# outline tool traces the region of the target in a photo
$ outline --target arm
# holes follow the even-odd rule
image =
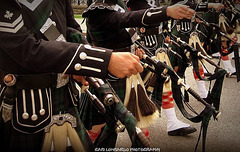
[[[115,29],[132,27],[153,26],[158,26],[161,22],[169,20],[171,18],[179,19],[192,17],[194,13],[193,9],[189,9],[186,5],[176,4],[176,5],[168,7],[167,6],[159,7],[155,8],[143,9],[136,11],[130,11],[123,13],[105,9],[99,9],[89,10],[88,12],[84,13],[83,12],[83,17],[88,17],[88,20],[90,24],[95,26],[95,28],[100,29]],[[176,12],[178,13],[173,13]]]
[[[210,9],[211,8],[217,10],[215,11],[219,11],[224,8],[224,5],[220,3],[208,3],[208,9]]]
[[[37,40],[33,36],[27,29],[24,24],[23,19],[21,12],[17,9],[11,9],[10,13],[14,13],[10,19],[3,16],[6,14],[5,9],[0,9],[0,14],[2,14],[0,18],[0,61],[0,69],[8,72],[15,73],[43,73],[47,72],[62,73],[80,75],[93,76],[102,78],[106,78],[107,76],[110,59],[112,54],[112,50],[102,48],[98,48],[92,47],[88,45],[81,45],[73,43],[54,41]],[[109,72],[113,73],[117,70],[119,70],[119,66],[117,69],[110,68]],[[125,68],[129,67],[126,63]],[[12,27],[16,22],[16,26]],[[111,62],[110,66],[114,64]]]

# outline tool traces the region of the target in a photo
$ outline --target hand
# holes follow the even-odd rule
[[[201,22],[201,20],[199,18],[195,18],[195,20],[199,25]]]
[[[86,79],[82,76],[77,75],[73,75],[73,79],[74,79],[78,82],[82,83],[84,86],[88,86],[89,84],[87,80],[86,82]]]
[[[143,58],[143,54],[145,54],[145,53],[142,49],[138,48],[137,47],[135,51],[135,55],[137,55],[141,60]]]
[[[140,63],[139,57],[129,52],[113,52],[111,56],[108,68],[108,71],[115,76],[121,78],[123,78],[127,76],[129,77],[133,74],[137,74],[138,72],[142,72],[143,70],[143,68]]]
[[[167,10],[167,16],[168,16],[174,19],[182,19],[184,18],[191,19],[192,17],[195,13],[195,11],[188,6],[180,4],[174,4],[176,5],[168,6],[166,12]]]
[[[224,8],[224,5],[220,3],[208,3],[208,8],[212,8],[216,10],[217,11],[219,11]]]
[[[171,44],[172,46],[172,44],[171,40],[169,36],[166,36],[165,39],[165,43]]]

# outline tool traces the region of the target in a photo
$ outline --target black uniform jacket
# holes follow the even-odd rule
[[[44,10],[50,0],[42,0],[40,4],[35,9],[34,7],[25,5],[13,0],[1,0],[0,11],[0,70],[2,70],[11,73],[35,74],[33,73],[61,73],[93,76],[103,78],[107,77],[107,69],[111,54],[111,50],[93,47],[86,45],[56,41],[47,41],[43,34],[37,31],[34,32],[33,28],[38,26],[45,22],[40,20],[47,16],[51,18],[55,22],[59,32],[66,36],[66,29],[68,25],[79,30],[81,29],[74,20],[72,13],[68,13],[68,8],[64,7],[66,0],[60,0],[54,3],[52,11],[48,14],[41,14]]]
[[[121,48],[130,46],[132,42],[129,35],[125,29],[126,28],[148,26],[156,26],[160,24],[160,23],[169,19],[166,14],[166,6],[154,8],[144,9],[136,11],[124,11],[116,7],[116,4],[107,3],[108,1],[97,0],[97,1],[89,6],[87,10],[83,13],[83,17],[86,17],[88,20],[88,30],[91,37],[92,41],[94,45],[112,49],[115,48]]]

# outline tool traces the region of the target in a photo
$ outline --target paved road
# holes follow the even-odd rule
[[[236,78],[225,78],[223,86],[220,109],[222,113],[218,121],[211,120],[209,124],[207,135],[206,152],[240,152],[240,89],[240,82],[236,82]],[[178,109],[176,107],[176,112],[179,119],[185,122],[190,124],[198,129],[198,131],[194,133],[184,137],[175,137],[167,135],[166,126],[166,118],[164,114],[151,126],[149,127],[150,133],[150,138],[152,142],[156,148],[160,148],[161,152],[193,152],[199,135],[200,125],[199,123],[193,123],[184,118]],[[116,147],[121,147],[128,148],[131,146],[131,142],[126,132],[124,132],[119,134]],[[197,92],[197,87],[192,75],[192,69],[188,68],[186,72],[187,81],[186,83],[192,87]],[[192,98],[190,98],[193,103],[191,105],[199,111],[201,111],[203,108],[202,104]],[[85,24],[80,24],[84,32],[87,30]],[[197,151],[201,152],[201,141]],[[207,67],[211,70],[214,70],[212,66],[208,65]],[[81,19],[77,19],[79,23],[83,23]],[[213,61],[218,62],[214,58]],[[206,84],[208,87],[209,83]]]

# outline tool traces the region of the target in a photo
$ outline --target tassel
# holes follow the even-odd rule
[[[139,120],[137,126],[141,128],[146,128],[153,124],[156,120],[158,117],[159,119],[159,112],[157,109],[152,115],[144,116],[145,117],[140,116],[140,122]]]
[[[137,92],[137,108],[139,109],[140,115],[140,120],[137,125],[138,127],[142,128],[146,128],[148,127],[155,122],[158,117],[159,119],[159,112],[156,106],[149,98],[146,93],[143,82],[140,80],[142,80],[140,75],[138,73],[137,78],[134,84],[135,87]]]
[[[144,86],[143,82],[141,78],[140,74],[136,74],[138,75],[133,75],[129,78],[127,78],[126,85],[126,92],[125,97],[124,104],[127,108],[134,116],[137,120],[138,124],[136,125],[141,128],[146,128],[148,127],[155,122],[155,121],[159,116],[159,111],[158,111],[156,106],[147,96],[146,92],[142,86]],[[141,85],[141,89],[139,91],[138,87],[138,84]],[[145,104],[151,104],[150,108],[149,106]],[[142,98],[142,95],[140,94],[143,94],[144,98]],[[152,108],[151,107],[153,107],[152,104],[156,107]],[[143,104],[141,103],[140,102],[143,102]],[[138,81],[139,79],[140,81],[140,82]],[[139,102],[140,103],[140,107],[139,104]],[[147,111],[145,110],[146,108],[147,110]]]
[[[130,94],[129,101],[127,107],[127,108],[134,116],[137,120],[138,121],[140,121],[139,112],[137,106],[137,102],[136,93],[134,87],[135,86],[132,86]]]
[[[67,137],[66,124],[61,125],[63,126],[59,126],[55,124],[51,127],[53,127],[53,139],[54,151],[59,152],[61,152],[66,151],[67,145]]]
[[[228,19],[222,14],[220,14],[219,20],[219,24],[221,31],[227,34],[231,34],[227,36],[232,37],[232,35],[234,31],[234,29],[229,25],[227,21]]]
[[[193,47],[197,50],[201,52],[203,55],[209,57],[207,58],[211,58],[206,52],[202,45],[201,44],[200,40],[197,34],[198,33],[192,33],[189,40],[189,45]]]
[[[51,147],[53,139],[52,140],[53,136],[53,130],[52,132],[53,128],[52,126],[50,129],[50,132],[46,133],[45,134],[44,140],[41,152],[47,152],[51,151]]]
[[[71,124],[67,123],[66,122],[67,127],[67,131],[69,139],[70,139],[71,145],[74,151],[77,152],[85,152],[85,150],[83,144],[80,139],[75,129],[73,128],[72,128]]]
[[[151,115],[155,112],[157,108],[155,104],[148,98],[143,88],[139,83],[137,86],[138,98],[139,103],[138,101],[138,103],[140,111],[142,116],[146,116]]]

